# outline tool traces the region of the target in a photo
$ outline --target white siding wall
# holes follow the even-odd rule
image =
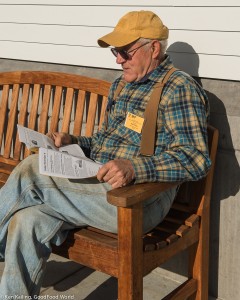
[[[194,76],[235,80],[240,80],[240,5],[239,0],[223,0],[171,0],[167,1],[159,0],[140,0],[136,1],[130,0],[113,1],[109,0],[7,0],[0,0],[0,58],[5,58],[66,64],[107,68],[120,69],[115,63],[115,59],[110,53],[108,49],[101,49],[96,43],[97,38],[111,31],[121,16],[132,10],[148,9],[156,12],[170,29],[169,50],[173,57],[174,61],[178,67],[184,66],[184,69]]]

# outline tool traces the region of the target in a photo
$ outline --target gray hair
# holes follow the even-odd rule
[[[168,39],[164,39],[166,40],[158,40],[159,44],[160,42],[161,47],[161,51],[159,57],[161,59],[165,56],[168,44]],[[153,40],[151,39],[141,38],[137,41],[143,43],[150,42]]]

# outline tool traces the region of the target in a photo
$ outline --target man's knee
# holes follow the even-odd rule
[[[51,215],[46,212],[41,211],[42,205],[34,205],[36,206],[29,207],[21,210],[15,213],[11,219],[8,229],[8,235],[12,236],[17,235],[19,239],[26,240],[26,241],[30,240],[37,241],[41,243],[46,243],[54,236],[61,226],[63,222],[57,218]]]
[[[39,174],[39,164],[38,155],[30,155],[22,161],[16,166],[11,174],[10,179],[12,179],[12,185],[14,181],[15,183],[16,181],[16,186],[21,186],[23,182],[24,183],[28,183],[33,181],[34,180],[36,181]]]
[[[32,235],[35,230],[39,224],[40,220],[39,219],[39,212],[35,210],[31,207],[29,207],[21,210],[15,213],[12,217],[9,224],[8,231],[8,235],[15,234],[23,234],[26,236]]]

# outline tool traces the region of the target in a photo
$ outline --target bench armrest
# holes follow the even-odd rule
[[[160,182],[156,183],[145,183],[133,185],[128,186],[115,189],[112,190],[107,192],[107,201],[111,204],[120,207],[129,207],[136,204],[143,202],[153,196],[168,189],[172,188],[175,186],[179,185],[179,182],[168,182],[166,183]]]

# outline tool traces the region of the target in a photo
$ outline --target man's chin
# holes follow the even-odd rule
[[[130,83],[136,81],[136,78],[133,76],[132,76],[129,74],[125,72],[123,72],[123,78],[126,82]]]

